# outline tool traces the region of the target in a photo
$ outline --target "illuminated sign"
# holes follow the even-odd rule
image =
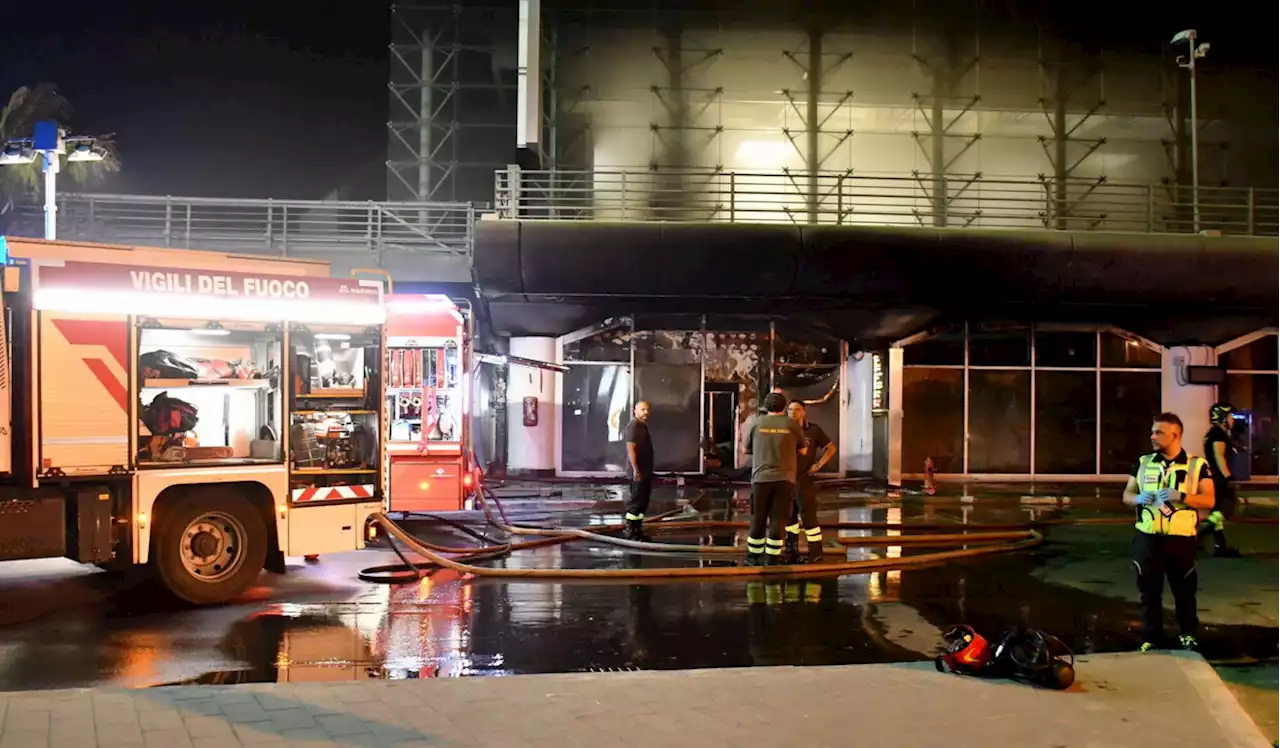
[[[102,263],[68,262],[37,266],[35,277],[35,306],[40,309],[87,313],[122,313],[140,316],[177,316],[218,319],[256,320],[281,320],[343,324],[379,324],[385,319],[380,286],[355,280],[319,277],[298,277],[238,272],[145,267]]]
[[[873,353],[871,357],[872,369],[872,410],[883,410],[887,407],[885,400],[885,389],[886,375],[884,369],[882,356],[878,353]]]

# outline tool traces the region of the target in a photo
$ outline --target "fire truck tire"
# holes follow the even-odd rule
[[[261,515],[249,501],[233,489],[204,486],[178,499],[167,508],[152,540],[152,560],[161,584],[179,599],[198,605],[223,603],[239,596],[255,581],[263,568],[268,547],[268,534]]]

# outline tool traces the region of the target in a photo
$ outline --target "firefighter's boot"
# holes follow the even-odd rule
[[[824,554],[822,531],[816,528],[811,530],[806,530],[807,558],[807,562],[811,564],[822,563]]]
[[[800,563],[799,546],[799,528],[792,532],[791,528],[787,528],[785,535],[785,543],[782,556],[782,559],[785,564],[793,564]]]

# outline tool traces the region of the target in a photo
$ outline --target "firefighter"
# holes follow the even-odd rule
[[[823,535],[817,519],[817,500],[814,476],[830,461],[837,451],[836,447],[820,426],[808,421],[804,401],[792,399],[787,408],[788,416],[800,424],[804,437],[805,454],[798,459],[797,474],[789,521],[786,527],[784,555],[786,563],[797,563],[799,559],[799,535],[802,521],[805,532],[808,553],[807,561],[811,563],[821,562],[823,554]]]
[[[1204,439],[1204,452],[1212,472],[1215,501],[1214,509],[1200,525],[1199,534],[1201,538],[1211,534],[1213,539],[1215,557],[1239,557],[1239,551],[1228,546],[1225,531],[1225,520],[1233,516],[1236,508],[1237,498],[1231,466],[1236,453],[1232,438],[1232,428],[1234,409],[1229,403],[1219,402],[1210,409],[1211,427]]]
[[[780,564],[784,543],[784,522],[790,507],[797,474],[797,458],[805,452],[803,431],[798,423],[785,415],[787,399],[780,393],[772,392],[763,399],[767,414],[758,417],[751,425],[746,440],[746,452],[752,456],[752,518],[747,541],[748,549],[747,564],[753,566]]]
[[[633,408],[633,418],[626,427],[625,434],[627,457],[627,468],[630,492],[625,515],[626,527],[624,537],[631,540],[642,541],[647,540],[643,532],[643,523],[650,500],[653,479],[654,461],[654,450],[647,423],[651,408],[647,401],[638,401]]]
[[[1196,599],[1198,578],[1196,567],[1198,510],[1214,507],[1214,486],[1206,460],[1188,455],[1182,446],[1183,424],[1176,414],[1162,413],[1153,420],[1150,435],[1153,452],[1140,456],[1124,491],[1124,502],[1135,509],[1136,519],[1132,547],[1142,614],[1142,653],[1163,646],[1163,618],[1162,595],[1166,576],[1173,596],[1182,649],[1195,650],[1198,646],[1195,636],[1198,625]]]

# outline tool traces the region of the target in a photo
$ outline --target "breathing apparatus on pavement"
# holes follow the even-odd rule
[[[944,651],[934,660],[938,671],[986,677],[1001,677],[1023,680],[1038,686],[1058,690],[1069,688],[1074,681],[1074,654],[1060,639],[1044,632],[1019,626],[1007,631],[994,647],[970,626],[957,626],[944,635]]]

